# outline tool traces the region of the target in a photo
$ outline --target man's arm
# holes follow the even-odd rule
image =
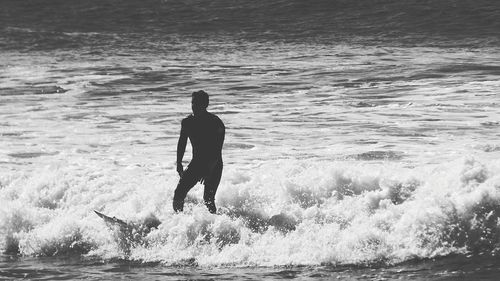
[[[225,137],[225,127],[221,120],[218,128],[217,129],[216,138],[216,142],[217,148],[220,153],[222,153],[222,150]]]
[[[182,178],[183,170],[182,161],[185,151],[187,143],[187,138],[188,138],[185,127],[184,120],[183,120],[181,124],[181,130],[177,146],[177,171]]]

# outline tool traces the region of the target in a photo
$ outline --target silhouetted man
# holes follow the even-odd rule
[[[192,108],[193,114],[182,120],[180,137],[179,137],[177,149],[177,171],[181,177],[174,193],[173,206],[174,211],[179,212],[183,211],[184,200],[189,190],[198,182],[204,183],[204,202],[208,209],[212,213],[216,213],[215,196],[221,177],[223,167],[222,156],[222,150],[225,134],[225,127],[222,121],[214,114],[207,112],[207,107],[209,103],[209,98],[207,93],[203,91],[197,91],[192,94]],[[191,161],[186,170],[183,169],[182,162],[188,137],[191,143],[193,155]]]

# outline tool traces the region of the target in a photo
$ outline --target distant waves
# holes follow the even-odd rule
[[[191,35],[200,36],[227,35],[256,40],[305,40],[309,38],[328,40],[346,40],[359,37],[375,40],[390,40],[408,44],[426,42],[432,44],[453,44],[456,40],[460,44],[499,44],[498,32],[500,28],[500,2],[492,0],[465,1],[453,0],[431,1],[407,0],[292,0],[288,1],[276,0],[236,1],[220,0],[209,1],[201,0],[127,0],[123,1],[111,0],[69,1],[58,0],[42,1],[26,1],[8,0],[0,2],[0,48],[17,48],[20,42],[38,45],[39,48],[73,48],[117,39],[103,34],[135,34],[131,39],[141,41],[165,35]]]

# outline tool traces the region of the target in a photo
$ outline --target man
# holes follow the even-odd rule
[[[180,175],[180,179],[174,194],[173,205],[174,212],[182,212],[185,198],[189,190],[198,182],[204,183],[204,194],[203,199],[210,213],[216,213],[215,196],[221,177],[223,167],[222,156],[222,150],[225,134],[225,127],[222,121],[214,114],[207,112],[207,108],[209,103],[209,98],[207,93],[203,91],[197,91],[192,94],[192,108],[193,114],[182,120],[181,127],[181,131],[177,147],[177,171]],[[186,170],[182,167],[182,162],[188,137],[191,143],[193,155],[191,161]]]

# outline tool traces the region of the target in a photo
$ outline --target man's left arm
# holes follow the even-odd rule
[[[225,137],[225,127],[222,121],[220,121],[220,123],[217,129],[216,136],[216,142],[217,148],[220,153],[222,153],[222,150]]]

